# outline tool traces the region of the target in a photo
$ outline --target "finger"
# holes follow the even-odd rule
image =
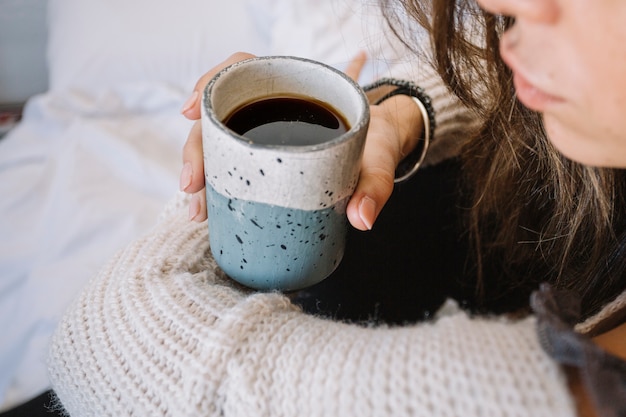
[[[189,221],[201,222],[207,219],[206,197],[204,189],[197,192],[192,195],[189,206]]]
[[[397,142],[383,134],[373,133],[367,137],[368,143],[364,150],[359,181],[347,208],[348,221],[358,230],[371,230],[380,212],[392,193],[394,185],[395,169],[400,151]]]
[[[219,71],[232,64],[249,58],[253,58],[255,56],[241,51],[232,55],[202,76],[200,78],[197,82],[190,97],[183,106],[181,113],[190,120],[196,120],[200,118],[201,108],[201,99],[204,89],[208,83]]]
[[[358,81],[360,74],[367,61],[367,55],[365,51],[360,51],[350,62],[347,66],[344,72],[347,75],[355,81],[359,82]]]
[[[191,129],[186,142],[183,148],[183,167],[181,171],[180,182],[180,190],[189,193],[194,193],[204,188],[205,183],[202,141],[201,122],[196,120]]]

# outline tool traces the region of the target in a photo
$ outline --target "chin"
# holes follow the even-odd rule
[[[548,138],[557,150],[567,158],[584,165],[596,167],[626,167],[626,155],[623,159],[615,157],[625,154],[623,149],[621,153],[609,146],[603,146],[603,139],[597,138],[582,134],[575,129],[570,129],[554,120],[544,116],[544,127],[547,134]]]
[[[571,141],[562,147],[557,141],[552,141],[556,149],[567,158],[580,164],[592,167],[605,168],[626,168],[626,149],[616,150],[613,152],[608,151],[602,152],[598,152],[598,144],[589,146],[588,141],[586,146],[572,146]]]

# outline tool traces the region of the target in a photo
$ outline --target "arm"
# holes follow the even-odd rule
[[[184,211],[188,200],[175,200],[152,233],[128,247],[102,271],[69,310],[53,339],[49,363],[53,387],[70,415],[215,415],[236,416],[327,415],[465,415],[503,415],[566,416],[575,414],[562,372],[539,347],[532,318],[514,322],[503,319],[473,319],[456,310],[431,322],[411,326],[368,328],[321,319],[302,313],[279,293],[254,293],[241,288],[220,273],[210,255],[205,225],[187,221]]]

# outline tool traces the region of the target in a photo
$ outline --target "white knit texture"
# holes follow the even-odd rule
[[[397,328],[369,328],[336,322],[304,314],[279,293],[257,293],[243,289],[221,274],[210,255],[206,225],[187,221],[184,197],[180,196],[170,206],[152,233],[127,247],[101,271],[66,314],[53,339],[49,359],[51,381],[60,400],[71,416],[427,416],[567,416],[575,414],[563,374],[539,347],[532,318],[514,322],[499,318],[472,319],[458,310],[432,322]]]

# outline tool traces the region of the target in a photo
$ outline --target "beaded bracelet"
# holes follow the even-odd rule
[[[385,86],[392,87],[391,91],[387,92],[380,97],[375,99],[372,104],[379,104],[385,100],[396,95],[400,94],[408,96],[416,103],[422,115],[424,122],[424,134],[421,148],[417,147],[406,157],[401,161],[396,170],[394,182],[397,183],[407,180],[415,174],[421,165],[427,153],[436,125],[434,109],[432,105],[431,99],[422,88],[409,81],[401,80],[390,78],[383,78],[363,87],[366,93]]]

